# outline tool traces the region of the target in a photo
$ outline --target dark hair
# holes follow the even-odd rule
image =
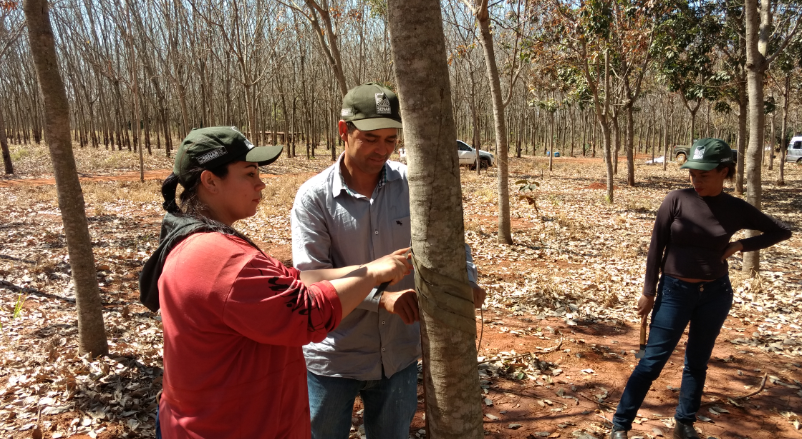
[[[237,237],[243,240],[264,254],[254,242],[230,226],[204,215],[207,206],[197,197],[197,190],[200,183],[200,175],[206,169],[201,167],[195,167],[186,171],[188,185],[184,189],[179,198],[181,204],[176,203],[176,195],[179,179],[177,175],[173,173],[164,180],[161,191],[164,199],[163,208],[168,212],[177,216],[187,216],[198,220],[205,224],[207,230]],[[212,169],[207,169],[220,179],[228,176],[230,162]]]
[[[349,135],[353,134],[354,131],[358,129],[355,125],[354,123],[349,121],[349,122],[346,123],[347,129],[347,134]]]
[[[720,172],[723,169],[727,169],[728,171],[727,175],[726,175],[725,179],[728,180],[732,181],[734,179],[735,175],[736,167],[735,163],[731,162],[727,163],[722,163],[718,165],[715,169]]]

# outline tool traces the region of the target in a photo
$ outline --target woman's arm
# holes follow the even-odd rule
[[[674,192],[667,195],[658,210],[654,225],[650,244],[647,257],[645,278],[643,292],[643,296],[655,296],[657,283],[660,273],[664,252],[670,238],[671,226],[674,219],[674,205],[676,196]]]
[[[740,228],[762,231],[761,235],[745,238],[738,241],[742,247],[741,251],[748,252],[758,250],[769,247],[791,237],[792,233],[788,225],[764,213],[745,201],[739,199],[741,206],[738,215],[743,221]]]
[[[391,254],[361,266],[351,266],[339,268],[313,270],[301,272],[301,280],[307,285],[327,279],[334,287],[341,302],[343,318],[347,315],[361,303],[374,287],[386,281],[393,284],[401,280],[410,272],[411,268],[407,255],[409,249],[400,249]]]

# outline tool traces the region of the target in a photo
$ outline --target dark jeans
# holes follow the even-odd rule
[[[356,394],[360,395],[364,404],[364,420],[365,432],[368,439],[408,439],[410,426],[417,407],[417,361],[388,378],[372,381],[363,381],[345,378],[322,376],[307,372],[313,439],[348,439],[352,420],[352,413]]]
[[[630,430],[633,421],[653,381],[657,379],[680,339],[686,327],[690,323],[679,401],[675,414],[675,420],[688,424],[696,422],[696,414],[700,406],[706,375],[707,365],[718,335],[731,307],[733,295],[729,277],[725,276],[710,282],[690,283],[663,275],[658,286],[658,293],[652,313],[649,336],[644,356],[632,372],[613,418],[614,430]]]
[[[155,427],[156,439],[162,439],[159,416],[159,407],[157,406],[156,418],[155,423]]]

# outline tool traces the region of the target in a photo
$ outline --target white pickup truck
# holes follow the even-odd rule
[[[476,150],[464,142],[459,140],[457,140],[459,163],[462,166],[469,166],[475,169],[476,161]],[[481,168],[487,168],[495,165],[495,160],[494,155],[488,152],[480,150],[479,153],[480,164]],[[399,161],[406,163],[406,152],[404,147],[398,149]]]
[[[785,162],[793,162],[797,163],[802,164],[802,136],[794,136],[789,143],[786,154]]]

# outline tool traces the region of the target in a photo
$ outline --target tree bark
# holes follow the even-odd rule
[[[626,149],[627,165],[627,182],[628,186],[633,187],[635,186],[635,182],[634,173],[635,169],[634,164],[634,154],[633,150],[634,136],[634,122],[632,105],[627,105],[625,110],[626,116],[626,123],[627,137],[625,149]]]
[[[14,173],[10,152],[7,140],[5,123],[2,110],[0,110],[0,147],[2,150],[2,155],[4,166],[5,175],[6,174],[10,175]]]
[[[779,186],[785,186],[784,175],[784,166],[789,140],[787,137],[787,125],[789,105],[791,73],[787,72],[785,77],[783,94],[784,98],[783,107],[783,112],[781,124],[780,144],[779,149],[778,175],[776,183]]]
[[[758,10],[757,0],[746,0],[744,4],[745,14],[747,57],[747,89],[749,100],[749,144],[746,157],[747,201],[758,209],[761,209],[762,199],[761,168],[765,124],[763,80],[766,67],[765,62],[765,53],[771,20],[769,0],[762,0],[760,10]],[[744,253],[742,270],[752,277],[759,271],[759,251]],[[747,230],[747,237],[758,235],[757,231]]]
[[[76,305],[78,313],[79,351],[94,356],[108,354],[108,349],[91,240],[84,208],[84,200],[77,172],[70,139],[69,106],[56,55],[55,43],[46,0],[26,0],[23,7],[27,22],[30,47],[44,104],[44,124],[46,140],[53,165],[59,204],[67,243],[73,281],[75,285]]]
[[[388,4],[390,35],[404,127],[404,139],[408,154],[413,249],[417,263],[462,284],[467,284],[459,161],[454,143],[456,138],[440,3],[436,0],[390,0]],[[449,297],[460,304],[455,308],[462,317],[471,319],[470,331],[455,329],[442,322],[444,311],[433,314],[421,312],[421,325],[426,405],[427,438],[479,439],[484,437],[475,341],[474,311],[469,291],[437,292],[434,297],[439,303]],[[420,285],[420,272],[416,271],[416,284]]]
[[[488,78],[490,85],[494,116],[497,152],[496,160],[498,180],[498,231],[497,238],[499,243],[506,244],[512,244],[510,217],[509,188],[508,179],[508,149],[507,132],[504,114],[504,108],[499,74],[496,62],[492,35],[490,31],[490,21],[487,0],[481,0],[481,5],[477,12],[477,18],[481,32],[481,39],[484,52]]]
[[[738,104],[739,108],[738,119],[738,135],[737,142],[738,160],[736,164],[735,195],[741,195],[744,191],[744,166],[746,159],[745,155],[747,138],[747,115],[748,103],[746,87],[746,78],[743,74],[742,77],[737,79],[738,87]]]

